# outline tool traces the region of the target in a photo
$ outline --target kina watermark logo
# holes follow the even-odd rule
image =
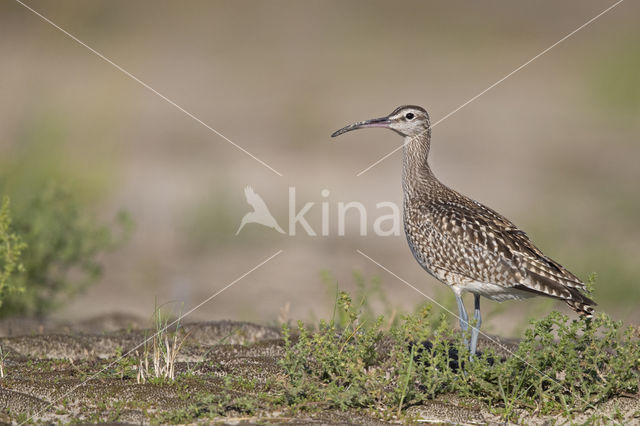
[[[361,236],[372,234],[378,236],[399,236],[402,222],[401,209],[396,203],[389,201],[383,201],[375,203],[375,209],[367,208],[365,204],[359,201],[345,201],[333,202],[329,200],[330,192],[327,188],[320,191],[321,201],[308,201],[303,204],[298,204],[296,191],[295,187],[288,187],[288,218],[286,222],[289,228],[285,231],[269,208],[266,201],[250,185],[244,188],[244,194],[246,201],[252,209],[242,217],[236,235],[242,231],[249,232],[246,225],[255,224],[265,226],[285,235],[294,236],[301,230],[308,236],[344,236],[348,233],[357,233]],[[347,216],[357,219],[358,223],[347,228]],[[317,217],[319,212],[319,223],[313,223],[307,215]],[[282,211],[277,209],[273,211]]]

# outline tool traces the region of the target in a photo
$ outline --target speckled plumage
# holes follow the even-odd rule
[[[480,309],[480,295],[495,300],[520,299],[541,295],[563,300],[579,314],[591,316],[596,303],[580,292],[586,289],[583,282],[559,264],[543,254],[530,240],[526,234],[502,215],[444,185],[435,177],[428,164],[431,133],[429,115],[422,107],[409,105],[399,107],[387,116],[355,123],[333,133],[332,137],[361,128],[379,127],[391,129],[405,138],[403,149],[403,182],[404,226],[409,246],[415,258],[426,271],[451,288],[455,293],[458,306],[460,325],[463,331],[468,330],[469,320],[461,295],[466,292],[474,293],[475,304],[475,324],[471,331],[470,353],[475,354],[481,320]]]
[[[563,300],[578,313],[591,315],[595,303],[580,292],[586,288],[583,282],[559,264],[543,254],[531,241],[526,234],[504,216],[442,184],[434,175],[427,162],[430,145],[430,129],[408,138],[403,148],[404,225],[409,246],[416,259],[425,270],[459,294],[467,291],[496,300],[517,299],[543,295]]]

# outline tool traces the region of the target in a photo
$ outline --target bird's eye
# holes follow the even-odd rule
[[[412,113],[410,112],[405,115],[405,117],[406,119],[411,120],[416,116]]]

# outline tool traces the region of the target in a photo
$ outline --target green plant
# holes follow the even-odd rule
[[[155,382],[161,383],[165,380],[173,381],[175,378],[175,365],[179,351],[189,335],[182,333],[181,324],[179,320],[170,323],[170,315],[156,305],[153,316],[154,334],[149,338],[145,340],[142,354],[138,356],[138,364],[137,383],[146,383],[148,377]]]
[[[385,416],[401,415],[405,408],[445,394],[453,393],[484,402],[497,413],[508,419],[512,418],[521,410],[546,414],[579,412],[616,396],[638,394],[640,378],[640,330],[631,327],[623,329],[622,323],[614,321],[602,312],[592,319],[581,318],[573,320],[557,312],[533,322],[513,355],[502,358],[490,349],[468,361],[470,355],[459,333],[451,328],[443,317],[433,326],[430,321],[430,307],[424,307],[413,314],[405,316],[386,334],[381,316],[374,322],[363,320],[347,293],[340,293],[337,306],[340,316],[348,318],[342,328],[335,321],[321,322],[315,330],[299,322],[296,335],[284,324],[283,329],[285,352],[280,364],[287,376],[284,394],[288,405],[302,409],[310,405],[334,408],[374,408]]]
[[[211,419],[224,416],[231,411],[244,414],[254,414],[260,399],[250,396],[242,395],[232,389],[231,384],[227,384],[217,392],[213,393],[207,392],[200,392],[193,397],[191,403],[184,407],[179,409],[162,413],[157,416],[156,420],[161,423],[190,423],[197,419]]]
[[[5,297],[12,292],[24,289],[16,279],[16,274],[24,270],[21,260],[22,253],[26,246],[19,234],[15,232],[12,226],[12,220],[9,208],[10,205],[9,200],[6,196],[0,206],[0,307],[1,309]]]
[[[553,311],[547,317],[532,323],[532,327],[526,331],[515,355],[496,365],[491,374],[496,382],[499,377],[505,392],[517,395],[518,404],[525,407],[530,406],[539,408],[542,413],[568,410],[583,410],[617,395],[637,394],[640,377],[640,353],[639,330],[631,327],[624,329],[621,322],[614,321],[604,313],[597,314],[593,319],[582,318],[570,321],[567,316]]]
[[[376,320],[378,311],[383,314],[387,319],[384,324],[389,328],[396,323],[402,313],[399,308],[391,303],[381,285],[381,281],[379,277],[375,276],[367,280],[362,273],[358,271],[353,271],[353,280],[355,284],[355,290],[353,299],[357,304],[358,315],[361,321],[371,322]],[[321,271],[320,276],[322,281],[326,287],[329,294],[334,300],[333,317],[336,326],[340,328],[345,326],[349,319],[347,313],[341,309],[337,309],[339,301],[340,293],[338,282],[328,271]]]
[[[343,408],[368,406],[384,396],[384,389],[391,379],[384,379],[382,370],[374,368],[382,356],[378,348],[382,338],[382,316],[371,323],[360,319],[357,310],[348,294],[340,292],[338,297],[335,317],[344,318],[344,327],[339,327],[334,319],[329,322],[321,321],[317,331],[313,332],[299,321],[297,331],[297,340],[294,344],[288,325],[283,325],[283,334],[285,346],[285,354],[280,363],[291,382],[284,393],[289,405],[303,404],[307,401],[325,401],[328,405]]]
[[[137,359],[132,356],[123,356],[123,347],[117,347],[115,353],[115,357],[117,360],[113,373],[121,380],[134,378],[139,373],[135,370],[138,366]]]
[[[0,317],[19,314],[41,316],[51,311],[98,279],[102,271],[97,258],[101,252],[117,248],[126,240],[132,228],[132,222],[126,214],[121,213],[116,217],[115,226],[121,231],[116,234],[109,226],[100,224],[85,210],[71,193],[57,186],[49,186],[41,193],[25,203],[15,215],[14,228],[16,232],[24,241],[27,247],[21,255],[25,272],[15,277],[15,285],[24,289],[19,295],[8,295],[8,302],[0,306]]]

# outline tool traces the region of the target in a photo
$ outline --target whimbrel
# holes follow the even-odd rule
[[[363,121],[345,127],[330,135],[335,137],[351,130],[373,127],[389,128],[404,137],[403,156],[403,215],[404,227],[409,246],[415,258],[428,273],[451,288],[455,294],[459,312],[460,326],[464,333],[468,330],[469,319],[461,297],[466,292],[474,293],[475,325],[471,331],[470,353],[475,355],[481,318],[480,309],[480,295],[496,301],[527,298],[540,295],[562,300],[581,315],[591,316],[596,303],[581,293],[587,288],[584,283],[558,263],[543,254],[530,240],[527,235],[509,220],[490,208],[459,193],[440,182],[433,173],[428,163],[431,135],[429,114],[421,106],[400,106],[387,116]]]

